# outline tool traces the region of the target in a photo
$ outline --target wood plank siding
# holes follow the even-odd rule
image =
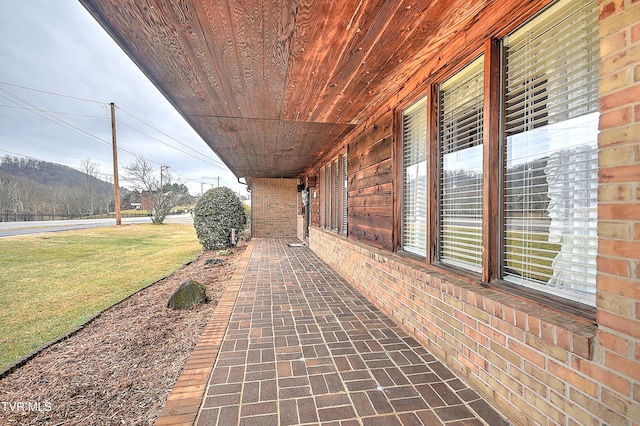
[[[389,111],[357,135],[349,145],[348,152],[348,211],[349,235],[353,238],[390,251],[393,246],[393,189],[394,171],[392,154],[393,140],[393,114]]]
[[[321,176],[324,167],[346,151],[348,166],[348,194],[347,203],[348,237],[391,251],[393,243],[393,192],[394,170],[392,153],[393,145],[393,113],[389,112],[378,119],[378,121],[362,127],[361,132],[354,136],[347,148],[342,146],[337,147],[327,154],[324,160],[317,163],[316,167],[307,172],[312,176]],[[312,226],[321,227],[320,201],[322,198],[321,187],[319,183],[314,189],[319,194],[312,202]]]

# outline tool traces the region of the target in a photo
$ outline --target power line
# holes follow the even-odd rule
[[[85,161],[87,159],[71,156],[54,150],[44,146],[40,145],[7,135],[1,132],[0,135],[10,139],[50,151],[51,152],[67,157],[81,161]],[[0,151],[24,157],[29,158],[40,161],[48,161],[39,158],[30,156],[28,155],[2,149]],[[143,158],[146,158],[144,157],[129,151],[125,151],[129,154]],[[105,164],[97,163],[100,166],[109,170],[109,167],[104,165]],[[148,159],[148,161],[158,165],[161,164],[152,160]],[[81,171],[81,170],[70,166],[66,166],[76,170]],[[106,175],[110,175],[107,172]]]
[[[0,148],[0,152],[2,152],[13,155],[38,161],[51,163],[51,161],[29,155],[7,150]],[[171,173],[177,178],[175,183],[180,184],[184,184],[184,182],[193,182],[202,183],[201,180],[188,178],[175,171]],[[110,183],[113,176],[109,173],[100,172],[100,174],[104,176],[103,181]],[[64,166],[79,172],[86,173],[81,168],[73,167],[68,165],[64,165]],[[54,152],[65,156],[83,161],[86,160],[75,157],[70,156],[53,151]],[[20,140],[0,133],[0,136],[4,136],[13,139]],[[222,182],[229,183],[223,178],[219,178]],[[129,182],[125,175],[123,179],[124,181]],[[148,160],[156,164],[161,164],[152,160]],[[105,167],[104,165],[98,163],[99,166]],[[2,160],[0,157],[0,162]]]
[[[66,115],[90,118],[102,119],[105,120],[109,118],[105,117],[85,114],[57,111],[50,111],[38,108],[29,108],[21,106],[12,105],[0,104],[0,107],[19,109],[32,112],[35,111],[39,111],[46,112],[50,114]]]
[[[68,112],[52,111],[41,108],[20,96],[0,86],[0,97],[15,105],[0,104],[0,107],[20,109],[31,112],[40,117],[57,125],[87,138],[96,143],[111,147],[111,143],[55,115],[64,115],[93,118],[108,119],[106,117]],[[227,171],[228,167],[218,159],[212,157],[178,140],[133,114],[118,106],[121,111],[166,137],[196,154],[194,155],[144,132],[139,129],[119,120],[118,123],[156,141],[204,163]],[[110,104],[104,102],[53,92],[0,81],[0,85],[8,86],[40,93],[96,104],[106,110]],[[84,161],[82,159],[64,154],[51,149],[6,135],[3,136],[41,148],[46,149],[57,154]],[[119,151],[134,157],[146,158],[141,155],[126,149],[119,147]],[[194,179],[187,179],[174,171],[179,180],[200,182]],[[158,161],[148,159],[152,164],[161,165]],[[25,156],[22,154],[12,153],[16,155]],[[4,152],[13,152],[2,150]]]
[[[227,169],[226,165],[218,160],[208,156],[205,154],[172,137],[164,132],[121,107],[116,106],[122,111],[137,120],[179,144],[185,147],[206,159],[199,158],[192,155],[171,145],[145,133],[121,121],[119,123],[170,147],[176,150],[206,163],[212,165]],[[87,102],[95,103],[105,107],[106,103],[94,100],[67,95],[5,82],[0,82],[0,84],[46,94]],[[34,105],[14,94],[4,89],[0,89],[5,92],[33,108],[27,108],[23,106],[13,107],[19,108],[36,113],[37,115],[46,114],[65,114],[45,110]],[[106,143],[93,135],[100,143]],[[79,130],[80,129],[65,122],[67,124]],[[87,117],[101,118],[103,117],[88,116]],[[85,116],[87,115],[76,114],[79,116]],[[5,99],[15,102],[5,97]],[[56,116],[55,120],[60,120]],[[137,155],[136,154],[128,152],[133,155]],[[12,106],[0,105],[7,107]]]
[[[226,169],[226,165],[218,160],[211,157],[178,140],[169,135],[138,117],[120,107],[119,109],[132,117],[137,120],[163,135],[167,137],[181,145],[202,156],[218,164]]]
[[[86,137],[97,143],[111,147],[111,143],[103,140],[97,136],[78,127],[54,115],[24,99],[0,87],[0,91],[5,93],[23,103],[31,107],[29,110],[35,114],[62,127]],[[0,94],[1,97],[20,106],[20,104],[16,101]],[[134,156],[139,155],[121,148],[122,151]]]
[[[18,105],[20,105],[19,101],[27,105],[33,109],[33,113],[66,129],[87,137],[95,142],[109,146],[111,144],[90,133],[72,124],[49,113],[26,100],[0,87],[0,91],[1,91],[18,100],[18,101],[5,97],[7,96],[0,95],[3,98]]]
[[[178,148],[152,136],[143,132],[140,130],[120,121],[119,124],[131,129],[158,142],[191,157],[204,162],[213,166],[220,167],[219,165],[201,158],[197,157],[192,154]],[[214,161],[216,160],[211,159]]]
[[[16,141],[30,145],[50,151],[57,154],[82,161],[85,160],[80,158],[71,156],[41,145],[26,141],[25,140],[10,136],[0,132],[0,136],[3,136],[7,138],[12,139]]]
[[[47,94],[81,101],[94,103],[101,104],[105,104],[107,103],[94,100],[77,97],[48,91],[28,87],[20,85],[0,81],[0,84],[23,89]]]

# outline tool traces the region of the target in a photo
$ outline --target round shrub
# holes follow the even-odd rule
[[[230,189],[226,187],[218,187],[207,191],[200,199],[197,203],[194,209],[194,225],[199,241],[205,250],[213,250],[231,247],[231,228],[236,229],[236,238],[240,235],[246,224],[246,217],[243,205],[238,196]]]

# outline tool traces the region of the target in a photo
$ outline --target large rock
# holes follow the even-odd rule
[[[187,309],[193,306],[207,301],[205,286],[193,280],[189,279],[181,284],[179,288],[170,298],[167,304],[167,308],[178,309]]]

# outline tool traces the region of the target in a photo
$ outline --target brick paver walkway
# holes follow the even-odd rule
[[[306,247],[289,247],[286,239],[256,239],[251,242],[246,258],[244,275],[225,291],[225,300],[237,294],[235,305],[222,316],[230,319],[223,339],[220,333],[220,324],[211,328],[206,345],[201,345],[209,354],[214,347],[217,356],[199,411],[179,408],[194,403],[189,397],[179,398],[173,393],[158,424],[171,424],[171,413],[176,424],[194,417],[199,425],[506,425],[506,421],[474,391],[468,387],[418,343],[387,318]],[[188,379],[195,377],[185,370]]]

